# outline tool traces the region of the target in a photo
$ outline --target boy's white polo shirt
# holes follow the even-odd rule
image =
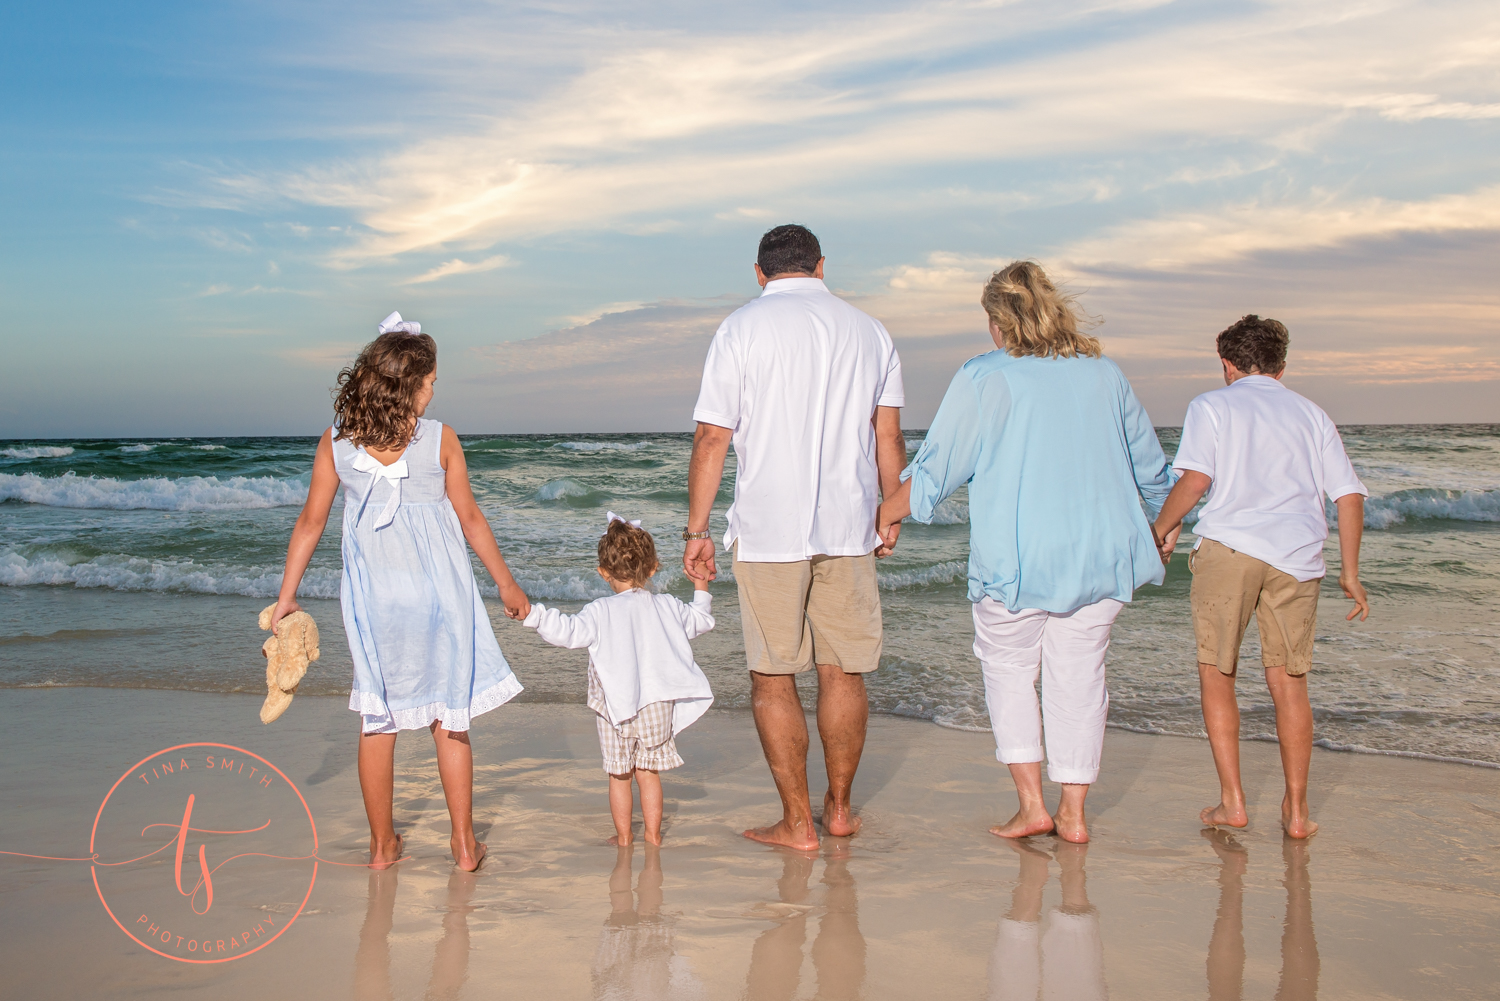
[[[1174,466],[1177,471],[1194,470],[1210,476],[1213,482],[1193,533],[1256,558],[1302,581],[1323,577],[1327,571],[1321,554],[1328,532],[1324,499],[1369,493],[1353,469],[1335,425],[1322,409],[1269,376],[1251,375],[1195,398],[1188,408]]]
[[[796,562],[819,555],[860,557],[876,549],[875,519],[880,494],[872,418],[877,406],[903,407],[904,394],[899,356],[886,329],[876,320],[830,293],[819,278],[787,278],[768,282],[761,297],[736,310],[720,325],[707,354],[694,421],[732,429],[737,465],[734,502],[729,510],[725,549],[739,543],[738,559],[756,562]]]

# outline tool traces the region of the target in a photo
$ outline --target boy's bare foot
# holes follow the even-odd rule
[[[1206,826],[1221,827],[1244,828],[1248,825],[1248,816],[1243,803],[1233,808],[1222,801],[1217,805],[1204,808],[1200,813],[1200,821]]]
[[[1018,838],[1055,833],[1057,825],[1053,818],[1042,808],[1038,811],[1028,812],[1023,808],[1005,823],[990,828],[990,833],[1003,838]]]
[[[660,831],[653,832],[649,830],[643,830],[643,835],[644,839],[648,844],[659,847],[662,843],[662,835]]]
[[[611,846],[622,847],[627,847],[633,844],[633,837],[629,834],[622,836],[618,833],[607,838],[607,844]]]
[[[372,835],[370,845],[370,855],[371,859],[370,868],[376,871],[383,871],[389,868],[401,859],[404,845],[403,835],[398,833],[389,841],[379,841]]]
[[[486,843],[474,842],[471,848],[463,847],[455,839],[451,845],[457,868],[465,872],[476,872],[483,862],[487,852]]]
[[[855,835],[862,826],[862,818],[852,814],[852,810],[848,804],[836,806],[831,791],[825,793],[824,808],[822,823],[826,832],[832,837],[847,837]]]
[[[1057,814],[1051,818],[1056,836],[1065,841],[1074,844],[1086,844],[1090,839],[1085,814],[1080,810],[1075,814],[1066,812],[1061,807]]]
[[[801,851],[811,851],[819,848],[819,840],[815,829],[810,826],[790,825],[784,820],[773,825],[744,831],[742,836],[761,843],[785,847]]]
[[[1304,802],[1296,809],[1284,799],[1282,806],[1282,816],[1281,820],[1285,833],[1290,837],[1298,839],[1304,839],[1312,837],[1319,829],[1319,825],[1310,819],[1308,808]]]

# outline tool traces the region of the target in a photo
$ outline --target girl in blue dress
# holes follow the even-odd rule
[[[393,758],[397,731],[427,727],[434,736],[440,775],[452,823],[451,849],[457,866],[469,872],[481,865],[486,846],[475,841],[472,822],[472,752],[468,732],[473,718],[510,700],[521,690],[495,639],[469,560],[470,546],[495,580],[508,617],[524,620],[531,606],[511,574],[471,490],[463,450],[453,429],[421,417],[434,394],[437,349],[432,338],[394,312],[378,327],[379,335],[338,378],[334,425],[319,440],[307,501],[293,531],[272,630],[281,617],[298,609],[296,590],[323,532],[339,485],[344,487],[341,606],[355,672],[349,707],[363,717],[357,767],[371,834],[371,863],[382,869],[402,856],[401,836],[393,830]]]

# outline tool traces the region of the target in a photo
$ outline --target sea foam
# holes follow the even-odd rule
[[[1364,524],[1369,529],[1383,529],[1412,520],[1449,520],[1473,522],[1500,522],[1500,490],[1467,490],[1411,489],[1369,499],[1366,503]],[[1336,524],[1336,513],[1330,517],[1330,524]]]
[[[175,478],[152,477],[130,480],[91,476],[81,477],[69,472],[59,476],[45,477],[33,473],[0,475],[0,502],[11,500],[54,507],[127,510],[208,511],[239,510],[301,505],[306,497],[308,486],[298,478],[236,477],[225,478],[192,476]]]
[[[617,451],[625,452],[642,450],[651,446],[647,440],[633,443],[570,441],[557,443],[552,447],[569,450],[584,452]]]
[[[70,446],[35,446],[29,447],[0,449],[0,456],[16,459],[59,458],[74,454],[75,449]]]
[[[13,551],[0,554],[0,586],[71,586],[126,591],[146,591],[248,596],[273,599],[279,592],[283,575],[280,567],[207,566],[189,561],[152,560],[120,554],[103,555],[79,563],[69,563],[49,555],[30,558]],[[309,568],[297,593],[302,597],[338,598],[341,572],[327,568]]]

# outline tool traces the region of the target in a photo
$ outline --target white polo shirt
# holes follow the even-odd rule
[[[1335,425],[1322,409],[1269,376],[1251,375],[1195,398],[1188,408],[1174,466],[1177,471],[1195,470],[1211,477],[1213,482],[1193,533],[1257,558],[1303,582],[1325,576],[1326,569],[1321,552],[1328,533],[1324,499],[1369,493],[1353,469]]]
[[[726,550],[739,543],[738,559],[756,562],[797,562],[819,555],[859,557],[876,549],[875,517],[880,493],[872,419],[877,406],[902,408],[904,397],[900,361],[889,334],[879,322],[830,293],[818,278],[786,278],[768,282],[761,297],[738,309],[721,324],[708,350],[694,420],[731,429],[738,466],[724,543]]]

